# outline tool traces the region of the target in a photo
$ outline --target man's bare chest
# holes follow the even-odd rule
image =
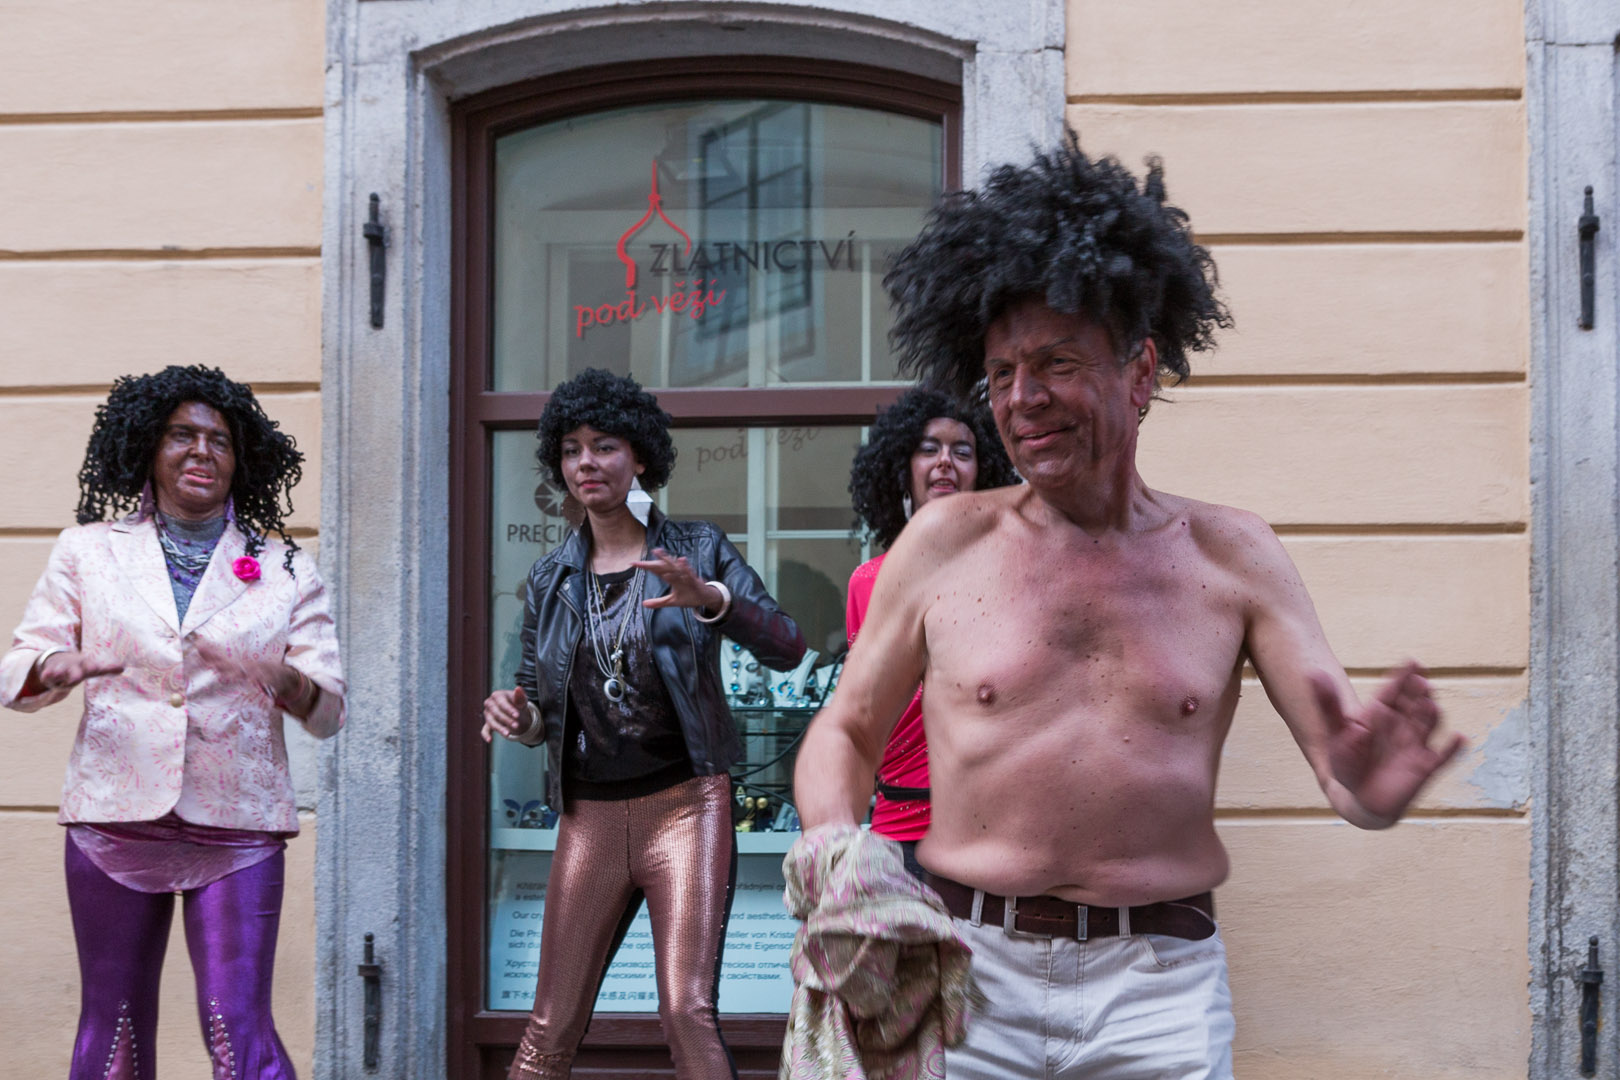
[[[1165,698],[1168,705],[1223,695],[1243,657],[1244,603],[1239,585],[1190,545],[1162,544],[1125,552],[1011,546],[988,552],[940,577],[923,624],[931,674],[945,675],[966,694],[1025,697],[1055,693],[1079,699],[1117,696]]]

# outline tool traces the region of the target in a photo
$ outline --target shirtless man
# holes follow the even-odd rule
[[[965,391],[983,378],[999,432],[1024,484],[923,506],[892,549],[834,699],[809,728],[798,759],[795,788],[805,829],[863,821],[887,731],[922,679],[932,766],[933,822],[916,854],[955,918],[989,1005],[971,1018],[966,1043],[946,1058],[949,1078],[1025,1076],[1140,1078],[1230,1077],[1232,1023],[1223,949],[1209,893],[1229,872],[1212,820],[1216,772],[1247,662],[1253,666],[1337,812],[1362,828],[1389,827],[1462,741],[1434,736],[1439,715],[1418,665],[1398,669],[1369,702],[1360,702],[1330,649],[1299,575],[1273,532],[1256,515],[1150,489],[1136,470],[1137,430],[1162,377],[1185,377],[1188,351],[1205,348],[1228,317],[1213,293],[1213,267],[1179,210],[1167,206],[1157,165],[1142,185],[1115,160],[1088,161],[1073,141],[1022,170],[1002,169],[976,197],[947,199],[886,281],[899,314],[895,338],[914,369]]]

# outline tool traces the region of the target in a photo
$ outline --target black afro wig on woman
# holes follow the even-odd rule
[[[561,440],[582,425],[628,440],[637,462],[645,467],[639,479],[642,488],[650,492],[663,486],[669,479],[677,454],[668,430],[672,419],[658,404],[657,398],[629,376],[617,376],[603,369],[590,368],[554,388],[539,421],[537,458],[559,489],[566,489],[561,467]]]
[[[951,394],[928,388],[914,388],[903,394],[892,406],[879,412],[870,428],[867,442],[858,450],[852,466],[849,487],[857,517],[856,530],[864,528],[876,542],[887,550],[907,523],[901,497],[909,492],[911,457],[922,440],[929,422],[939,417],[961,422],[973,432],[976,450],[977,474],[974,490],[985,490],[1021,482],[1008,458],[988,409],[982,404],[965,405]]]
[[[1056,312],[1085,316],[1107,329],[1121,361],[1129,359],[1149,336],[1157,343],[1160,376],[1179,382],[1190,374],[1187,353],[1211,348],[1215,329],[1231,326],[1230,316],[1216,295],[1217,274],[1208,252],[1194,242],[1185,212],[1167,204],[1161,164],[1151,159],[1142,184],[1115,158],[1088,159],[1071,129],[1060,148],[1038,154],[1028,167],[1001,166],[980,191],[946,194],[931,212],[919,237],[898,255],[884,280],[897,316],[890,336],[906,371],[923,375],[928,382],[968,394],[983,375],[986,330],[1009,306],[1028,299],[1040,300]]]
[[[287,545],[286,569],[292,572],[292,554],[298,547],[285,530],[284,515],[292,513],[291,490],[300,480],[303,457],[294,440],[266,416],[249,386],[230,380],[219,368],[170,366],[154,374],[121,377],[114,382],[106,402],[99,407],[79,475],[80,495],[76,520],[83,525],[137,508],[168,418],[184,403],[199,402],[219,411],[231,433],[235,465],[231,486],[235,525],[247,539],[247,552],[257,556],[269,531],[274,531]]]

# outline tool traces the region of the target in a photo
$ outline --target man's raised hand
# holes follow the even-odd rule
[[[1371,699],[1347,712],[1337,686],[1324,672],[1311,675],[1312,687],[1324,721],[1328,765],[1333,778],[1359,805],[1380,826],[1394,825],[1420,790],[1465,745],[1462,735],[1452,734],[1431,745],[1440,715],[1421,667],[1413,661],[1394,671]]]

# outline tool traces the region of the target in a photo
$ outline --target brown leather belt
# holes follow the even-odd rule
[[[977,918],[981,924],[1000,925],[1011,935],[1085,940],[1124,934],[1157,934],[1191,940],[1202,940],[1216,933],[1213,894],[1209,892],[1182,899],[1127,908],[1128,926],[1122,927],[1121,908],[1079,904],[1047,895],[1011,898],[985,893]],[[957,918],[974,919],[975,888],[926,872],[925,882],[941,896],[948,911]]]

